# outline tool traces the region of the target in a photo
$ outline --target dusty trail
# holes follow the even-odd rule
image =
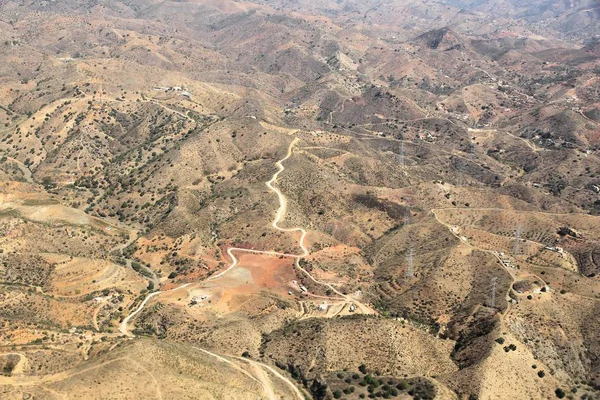
[[[135,336],[128,331],[128,324],[131,319],[140,312],[141,312],[144,307],[152,297],[156,296],[162,293],[173,291],[181,289],[190,285],[192,283],[188,283],[180,286],[176,288],[164,291],[159,291],[151,293],[142,301],[136,310],[123,319],[119,329],[121,333],[130,337],[134,337]]]
[[[301,236],[299,240],[299,246],[303,253],[300,257],[306,257],[309,253],[309,252],[304,243],[307,233],[305,229],[299,227],[291,228],[282,228],[278,225],[285,215],[287,207],[287,200],[280,190],[272,184],[276,182],[276,181],[280,173],[285,169],[282,163],[288,159],[292,154],[293,148],[299,140],[297,137],[291,143],[288,149],[287,155],[281,160],[277,161],[275,165],[278,167],[278,170],[266,184],[266,186],[278,196],[279,203],[280,205],[275,218],[271,225],[277,230],[284,232],[300,232]]]
[[[292,154],[293,148],[299,140],[297,137],[289,146],[286,157],[276,163],[278,170],[266,184],[268,188],[277,194],[280,205],[275,218],[271,224],[274,229],[284,232],[300,232],[299,246],[302,251],[302,255],[291,257],[295,257],[295,265],[297,269],[301,271],[310,279],[314,282],[320,285],[325,286],[338,295],[347,301],[357,303],[357,307],[361,312],[369,314],[373,312],[368,307],[361,303],[340,292],[331,285],[327,283],[319,281],[313,277],[310,273],[300,266],[299,260],[309,255],[309,252],[304,242],[308,232],[303,228],[299,227],[289,228],[283,228],[279,226],[279,222],[283,219],[287,209],[287,200],[281,191],[277,187],[273,185],[276,181],[280,173],[285,169],[282,163],[288,159]]]
[[[279,206],[275,217],[271,224],[274,229],[284,232],[291,233],[300,232],[300,237],[298,243],[302,254],[289,254],[271,251],[256,250],[234,247],[228,248],[227,253],[231,259],[230,265],[224,270],[204,280],[207,282],[221,277],[238,265],[239,261],[234,253],[238,252],[288,257],[294,258],[296,268],[301,271],[310,279],[317,284],[325,286],[338,295],[345,301],[356,304],[358,310],[367,314],[374,313],[370,308],[353,298],[340,292],[328,283],[318,281],[310,273],[300,266],[299,260],[309,255],[309,251],[305,243],[307,232],[303,227],[284,228],[279,226],[286,213],[287,207],[287,200],[279,188],[274,185],[278,177],[285,169],[283,162],[290,158],[293,152],[294,147],[300,139],[296,138],[289,145],[286,156],[275,163],[277,170],[265,185],[278,196]],[[252,365],[257,375],[250,374],[231,361],[222,356],[200,348],[195,348],[218,359],[257,381],[264,387],[268,399],[276,399],[274,389],[265,371],[280,379],[293,390],[295,396],[300,400],[304,399],[304,396],[294,383],[268,365],[244,358],[234,357]],[[123,319],[119,329],[122,334],[131,337],[135,337],[128,329],[129,323],[146,305],[152,298],[168,291],[157,291],[148,295],[132,313]],[[190,286],[191,282],[169,290],[174,291]]]
[[[196,124],[196,121],[187,115],[181,112],[155,100],[152,100],[148,102],[155,104],[168,111],[174,113],[195,124]]]
[[[236,363],[227,358],[204,349],[195,346],[194,349],[198,350],[208,355],[213,357],[235,369],[248,377],[252,380],[261,384],[264,388],[266,397],[270,400],[278,400],[272,383],[268,375],[269,372],[289,386],[298,400],[302,400],[305,398],[301,391],[297,388],[293,382],[268,365],[246,358],[234,356],[233,359],[248,364],[252,367],[254,374],[249,372],[248,368],[242,368]]]
[[[271,251],[249,249],[232,247],[227,250],[227,254],[231,257],[231,263],[225,270],[206,279],[205,282],[221,277],[240,264],[235,253],[249,253],[294,258],[296,267],[315,283],[325,286],[341,297],[336,299],[355,304],[360,311],[366,313],[374,313],[371,309],[350,296],[345,295],[328,283],[318,281],[310,273],[300,266],[299,260],[309,255],[309,251],[305,243],[307,232],[303,227],[284,228],[279,225],[284,218],[287,208],[287,200],[279,188],[274,185],[278,177],[285,169],[283,163],[293,155],[293,149],[300,139],[296,138],[290,143],[286,156],[275,163],[277,170],[269,181],[265,183],[268,188],[278,196],[279,206],[271,225],[274,229],[289,233],[300,233],[298,244],[301,250],[301,254],[290,254]],[[263,386],[266,398],[276,400],[275,388],[271,380],[273,377],[283,382],[291,391],[297,400],[303,400],[305,396],[295,383],[267,364],[245,358],[232,356],[225,357],[200,348],[194,348],[227,364]],[[68,378],[92,369],[98,368],[110,363],[122,360],[132,361],[127,358],[120,358],[74,372],[64,372],[40,377],[12,378],[10,383],[20,385],[38,385],[54,382]],[[124,318],[119,327],[119,331],[130,338],[134,337],[129,328],[130,321],[140,313],[152,298],[166,292],[176,291],[191,285],[190,282],[169,290],[152,292],[146,296],[134,311]],[[132,231],[127,242],[114,247],[111,252],[119,252],[135,241],[138,236],[138,232]],[[94,311],[92,318],[94,326],[98,331],[97,315],[104,303],[101,303]],[[21,353],[21,360],[16,369],[18,373],[27,361]],[[156,385],[158,398],[163,398],[156,378],[150,373]],[[251,366],[252,373],[240,363]],[[329,297],[312,295],[315,297],[332,299]],[[0,381],[7,380],[0,377]]]
[[[259,366],[255,364],[250,364],[253,370],[255,375],[263,387],[267,399],[272,400],[277,400],[277,398],[273,385],[271,381],[263,369]]]
[[[457,234],[453,230],[451,225],[444,222],[440,219],[436,213],[436,211],[451,209],[453,208],[439,208],[437,209],[432,209],[431,212],[434,216],[437,222],[447,227],[454,237],[460,240],[460,242],[472,248],[491,254],[495,257],[506,272],[511,276],[512,282],[506,295],[506,298],[508,302],[508,306],[502,314],[503,318],[507,316],[511,309],[512,305],[509,294],[510,292],[510,288],[518,279],[514,271],[513,271],[505,265],[501,258],[496,252],[489,250],[480,248],[465,241]],[[598,298],[574,292],[570,292],[569,294],[592,301],[600,301],[600,298]],[[538,274],[531,273],[530,276],[534,277],[538,281],[542,282],[543,286],[548,286],[545,280]],[[535,244],[541,247],[545,247],[545,244],[528,239],[526,239],[527,241]],[[474,208],[470,210],[503,210],[498,208]],[[577,215],[575,214],[561,214],[547,213],[536,211],[537,214],[556,215]],[[538,268],[554,270],[557,267],[550,267],[536,266]],[[519,210],[510,210],[514,212]]]
[[[153,373],[141,364],[138,362],[128,357],[125,359],[135,365],[141,369],[148,375],[149,375],[153,382],[156,388],[156,393],[158,400],[163,400],[162,392],[160,388],[160,385],[157,379]]]
[[[431,212],[434,216],[437,222],[446,227],[452,235],[456,237],[461,243],[473,249],[477,249],[478,250],[494,256],[505,271],[509,275],[511,279],[511,283],[505,295],[505,300],[507,301],[507,305],[506,309],[502,313],[502,318],[506,317],[510,311],[512,307],[511,299],[509,294],[512,287],[517,280],[517,278],[514,273],[504,263],[500,257],[496,252],[490,250],[484,249],[478,247],[473,245],[465,240],[453,230],[451,225],[444,222],[440,219],[436,213],[437,209],[432,209]]]
[[[126,360],[126,357],[121,357],[81,369],[60,372],[52,374],[37,376],[10,377],[0,376],[0,385],[25,386],[39,385],[51,383],[64,380],[84,373],[93,370],[97,369],[116,362]]]
[[[239,259],[233,254],[238,252],[288,257],[295,259],[295,267],[303,273],[314,282],[318,284],[326,287],[346,301],[354,303],[362,313],[371,314],[374,312],[370,308],[348,295],[343,294],[330,284],[315,279],[310,273],[300,266],[299,260],[309,255],[309,251],[305,244],[307,233],[305,229],[300,227],[286,228],[279,227],[279,224],[286,214],[287,206],[287,200],[279,188],[274,185],[278,177],[285,169],[283,162],[290,158],[293,153],[293,149],[300,139],[296,138],[289,145],[287,153],[285,157],[275,163],[277,170],[266,184],[269,189],[277,195],[279,202],[279,207],[275,217],[271,224],[274,229],[284,232],[291,233],[300,232],[299,244],[302,254],[289,254],[271,251],[256,250],[234,247],[228,248],[227,253],[231,259],[230,265],[224,270],[204,280],[204,283],[221,277],[234,268],[239,264]],[[120,332],[132,338],[133,336],[128,329],[129,321],[142,310],[151,298],[165,292],[163,291],[158,291],[149,294],[142,302],[137,309],[123,320],[120,327]],[[175,291],[190,285],[190,282],[170,290],[168,291]]]
[[[266,364],[253,360],[240,357],[234,357],[234,358],[245,361],[258,368],[263,369],[272,374],[276,377],[281,380],[292,389],[296,397],[300,400],[306,399],[301,391],[297,387],[294,382],[284,376],[272,367]]]
[[[261,382],[257,378],[228,359],[224,357],[201,348],[197,347],[193,347],[193,348],[202,352],[210,356],[215,358],[224,363],[229,365],[230,366],[248,377],[252,380],[256,381],[257,382]]]

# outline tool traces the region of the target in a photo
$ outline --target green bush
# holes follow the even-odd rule
[[[371,386],[379,386],[379,382],[372,376],[369,374],[368,374],[364,377],[364,381]]]

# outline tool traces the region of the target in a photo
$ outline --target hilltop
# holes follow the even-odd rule
[[[1,393],[6,398],[316,398],[389,398],[492,399],[560,397],[597,398],[600,385],[599,311],[600,291],[600,69],[597,2],[434,1],[182,1],[55,1],[7,1],[0,5],[0,247]]]

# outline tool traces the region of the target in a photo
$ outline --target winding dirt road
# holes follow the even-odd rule
[[[287,385],[290,388],[297,400],[303,400],[306,398],[303,394],[292,381],[281,374],[276,370],[270,366],[248,358],[233,356],[231,357],[234,361],[220,355],[198,347],[193,348],[213,357],[226,364],[255,381],[262,385],[267,399],[272,400],[276,400],[280,399],[276,396],[275,389],[271,380],[267,374],[270,373]],[[241,368],[235,361],[240,362],[243,364],[249,364],[254,372],[254,374],[250,373],[248,368]]]
[[[274,229],[284,232],[301,232],[301,236],[299,240],[299,246],[303,252],[302,255],[294,257],[306,257],[309,253],[309,252],[304,243],[307,234],[306,230],[300,227],[290,228],[282,228],[278,225],[285,215],[287,207],[287,200],[280,190],[272,184],[276,182],[276,181],[280,173],[285,169],[282,163],[288,159],[292,154],[293,148],[300,139],[296,138],[291,143],[288,149],[287,155],[281,160],[276,162],[278,170],[266,184],[266,186],[278,196],[279,203],[280,205],[275,218],[271,224]]]
[[[245,358],[239,357],[234,357],[235,359],[242,360],[252,365],[256,368],[269,372],[282,381],[287,385],[288,385],[298,399],[301,400],[305,399],[305,396],[303,394],[294,383],[294,382],[284,376],[278,371],[274,368],[266,364],[260,362]]]
[[[356,305],[357,309],[364,313],[372,314],[374,311],[351,296],[343,294],[330,284],[317,280],[300,265],[300,260],[309,255],[309,251],[305,243],[307,232],[303,227],[284,228],[279,225],[284,218],[287,208],[287,200],[279,188],[274,185],[280,175],[285,169],[283,162],[292,156],[294,147],[300,139],[296,138],[289,145],[286,156],[275,163],[277,170],[269,181],[265,183],[268,188],[278,196],[279,207],[271,224],[273,228],[282,232],[300,234],[298,244],[301,250],[301,254],[289,254],[272,251],[256,250],[234,247],[228,248],[227,253],[231,259],[229,266],[224,270],[207,278],[203,282],[210,281],[221,277],[240,264],[235,253],[248,253],[295,258],[295,268],[301,271],[310,279],[317,284],[325,286],[341,297],[336,300],[342,300]],[[257,361],[235,356],[222,356],[200,348],[195,348],[227,364],[261,384],[268,399],[273,400],[277,399],[271,378],[275,377],[289,387],[296,398],[300,400],[304,399],[304,395],[294,382],[287,378],[269,365]],[[129,324],[144,308],[152,298],[164,293],[183,289],[193,283],[187,283],[172,289],[163,291],[156,291],[148,294],[133,312],[123,319],[118,330],[123,334],[131,338],[135,336],[129,329]],[[128,241],[116,247],[112,251],[122,250],[137,239],[137,232],[132,232]],[[50,382],[64,375],[56,374],[54,376],[41,378],[35,383]],[[93,318],[94,326],[98,329],[96,318],[96,314],[104,304],[100,304]],[[241,368],[240,363],[251,367],[255,374],[249,372],[247,368]],[[32,384],[28,380],[25,384]],[[162,397],[159,391],[157,396]]]
[[[282,159],[274,163],[278,169],[266,184],[269,189],[277,195],[279,202],[279,207],[275,217],[271,224],[274,229],[284,232],[291,233],[300,232],[299,244],[302,254],[289,254],[271,251],[256,250],[234,247],[228,248],[227,253],[231,259],[230,265],[224,270],[205,279],[204,283],[221,277],[234,268],[240,263],[234,253],[248,253],[295,258],[295,267],[303,273],[314,282],[320,285],[325,286],[333,292],[348,302],[354,303],[359,311],[366,314],[371,314],[375,311],[348,295],[343,294],[330,284],[315,279],[309,272],[302,268],[299,261],[310,254],[305,242],[307,231],[303,228],[299,227],[287,228],[280,227],[279,224],[286,214],[287,206],[287,200],[279,188],[274,186],[278,177],[285,169],[283,162],[290,158],[293,153],[293,149],[300,139],[296,138],[290,143],[286,156]],[[131,319],[141,311],[152,297],[159,295],[166,291],[156,291],[148,295],[140,304],[137,309],[124,319],[120,326],[120,332],[130,337],[134,336],[128,329],[128,325]],[[190,285],[189,283],[177,287],[168,291],[173,291],[178,290]]]
[[[307,232],[304,228],[298,227],[286,228],[280,227],[279,223],[283,220],[287,209],[287,200],[279,188],[274,186],[278,177],[285,169],[283,162],[290,158],[293,153],[294,146],[298,143],[299,139],[295,138],[289,145],[286,156],[275,163],[277,170],[266,184],[270,191],[274,192],[278,196],[279,206],[276,215],[270,226],[277,230],[289,233],[300,233],[298,244],[301,250],[301,254],[289,254],[271,251],[256,250],[234,247],[228,248],[227,253],[231,259],[230,265],[224,270],[204,280],[204,283],[221,277],[238,265],[239,261],[234,253],[244,253],[263,254],[271,256],[280,256],[294,258],[296,268],[301,271],[310,279],[317,284],[325,286],[338,295],[345,301],[356,305],[357,309],[364,313],[371,314],[375,311],[353,298],[342,293],[328,283],[318,281],[300,265],[300,260],[310,254],[305,242]],[[293,382],[268,365],[241,357],[232,357],[235,361],[250,364],[256,374],[251,374],[229,359],[204,349],[195,348],[224,362],[260,383],[263,387],[267,398],[271,400],[276,400],[274,387],[268,375],[270,374],[282,381],[290,388],[298,400],[304,399],[304,395]],[[157,291],[147,295],[135,310],[122,321],[119,329],[121,333],[129,337],[135,337],[129,330],[129,323],[136,315],[140,313],[151,299],[167,291]],[[188,283],[168,291],[176,291],[192,284]]]
[[[181,289],[190,285],[192,283],[186,283],[176,288],[164,291],[157,291],[149,294],[140,304],[137,309],[125,318],[123,320],[121,324],[119,329],[121,333],[130,337],[134,337],[134,335],[128,331],[128,325],[130,320],[141,311],[151,298],[160,294]]]

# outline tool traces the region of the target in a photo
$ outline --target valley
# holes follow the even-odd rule
[[[95,0],[73,1],[10,0],[0,5],[0,399],[366,399],[597,399],[600,392],[600,105],[600,9],[594,0],[517,2],[513,0],[373,1],[288,0],[218,1]]]

